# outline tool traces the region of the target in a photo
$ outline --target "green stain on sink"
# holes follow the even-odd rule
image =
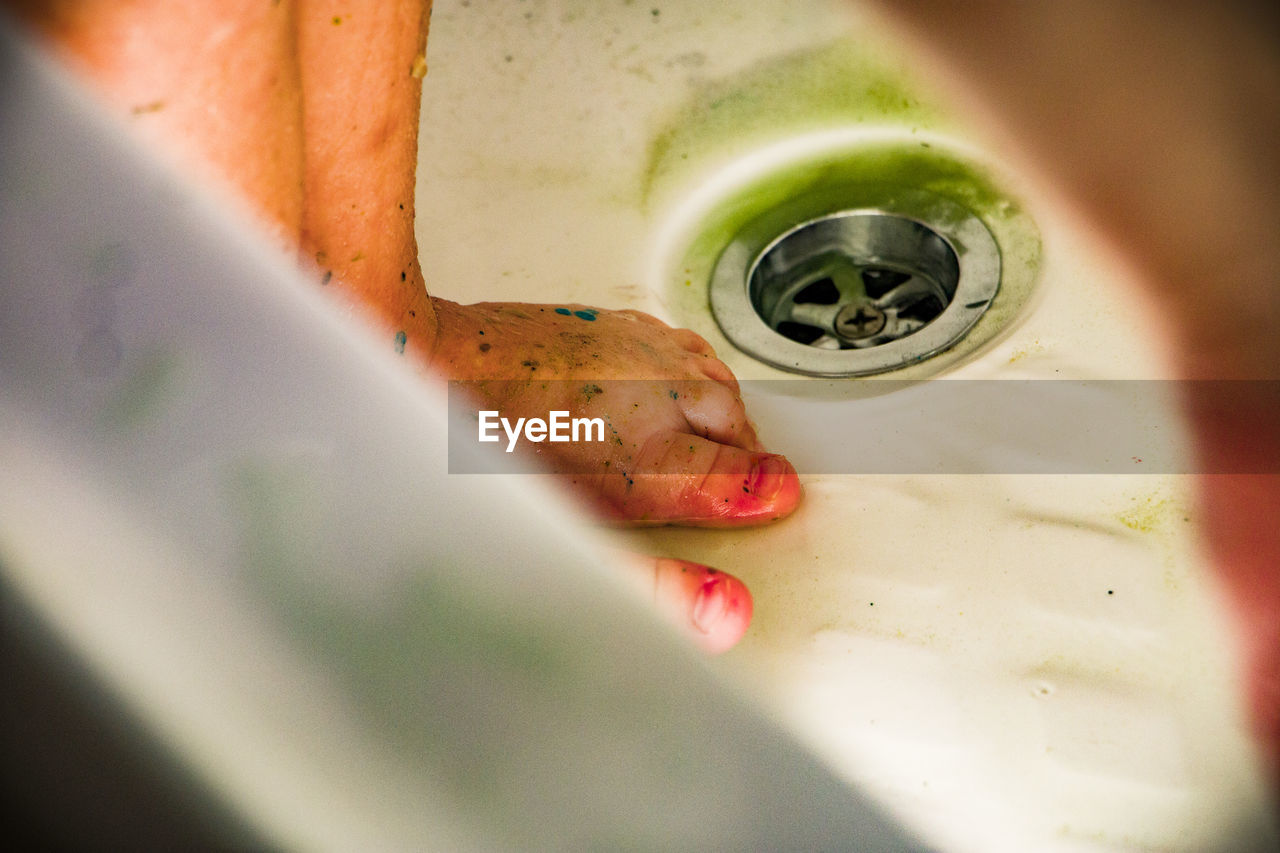
[[[1183,517],[1181,508],[1176,506],[1172,500],[1158,493],[1130,499],[1132,504],[1124,510],[1116,514],[1116,518],[1125,528],[1140,533],[1152,533],[1170,525],[1172,518]]]
[[[702,84],[653,136],[642,178],[642,204],[653,210],[680,200],[731,163],[742,162],[773,145],[827,131],[876,130],[862,139],[851,134],[846,143],[770,166],[728,188],[692,228],[663,294],[677,321],[729,348],[709,314],[707,285],[718,257],[744,227],[759,217],[794,212],[796,224],[842,210],[882,207],[927,221],[948,222],[956,204],[978,217],[995,238],[1001,257],[1001,292],[967,337],[947,352],[904,370],[928,374],[995,339],[1029,300],[1041,262],[1041,239],[1036,225],[988,167],[946,144],[946,138],[967,139],[962,117],[948,111],[906,64],[910,58],[890,50],[893,41],[868,28],[855,38],[841,37],[821,47],[763,61],[735,75]],[[732,368],[755,373],[758,363],[733,359]]]
[[[1040,252],[1039,233],[1019,203],[1000,190],[986,170],[951,153],[908,140],[867,144],[818,159],[792,163],[737,188],[709,215],[686,253],[687,265],[709,268],[721,251],[745,225],[765,213],[803,201],[803,208],[796,208],[797,222],[844,209],[885,206],[926,221],[951,223],[957,217],[949,201],[977,215],[991,231],[999,244],[1006,272],[1011,261],[1031,269],[1038,267]],[[935,197],[936,203],[915,194],[920,189]],[[902,201],[909,194],[914,196],[909,204]]]
[[[904,133],[901,139],[859,143],[782,165],[728,190],[702,218],[682,254],[679,271],[667,283],[666,295],[680,322],[707,336],[716,334],[709,324],[707,282],[721,253],[745,227],[761,216],[800,223],[843,210],[882,208],[927,222],[955,224],[957,206],[976,215],[993,235],[1001,256],[1001,292],[972,330],[946,354],[921,362],[921,370],[933,371],[995,338],[1029,300],[1040,266],[1042,246],[1039,231],[1020,203],[1002,189],[988,169],[936,143],[919,141]]]
[[[691,163],[704,163],[708,157],[743,152],[778,139],[824,129],[854,125],[893,125],[938,128],[946,123],[944,112],[916,94],[920,87],[907,70],[871,47],[878,39],[842,39],[813,50],[769,60],[728,79],[709,82],[694,94],[652,141],[644,177],[644,196],[647,200],[658,186],[683,174]]]
[[[936,196],[938,204],[917,200],[905,213],[931,221],[952,223],[956,217],[947,201],[960,205],[988,223],[1024,217],[1020,205],[998,190],[984,169],[921,143],[904,142],[872,143],[822,159],[796,162],[743,186],[719,204],[691,248],[690,255],[717,254],[750,220],[802,198],[816,212],[798,211],[797,216],[812,216],[824,206],[832,211],[857,206],[899,205],[904,191],[923,190]]]

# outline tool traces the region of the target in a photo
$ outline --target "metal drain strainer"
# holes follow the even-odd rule
[[[740,232],[722,254],[713,272],[710,297],[715,318],[729,340],[753,357],[788,371],[825,376],[857,376],[888,371],[924,360],[952,346],[968,332],[986,310],[1000,287],[1000,254],[994,239],[976,215],[946,200],[918,192],[899,195],[904,208],[915,208],[913,215],[881,208],[837,211],[796,225],[785,210],[759,217]]]

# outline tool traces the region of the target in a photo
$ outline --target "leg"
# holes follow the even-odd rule
[[[431,354],[436,333],[435,314],[424,284],[413,227],[418,124],[431,0],[395,0],[343,3],[326,0],[299,0],[297,43],[303,102],[305,153],[305,199],[302,234],[303,251],[317,263],[322,281],[328,276],[348,290],[403,352],[425,363]]]
[[[174,3],[163,0],[29,0],[16,4],[15,10],[40,30],[59,54],[79,71],[138,131],[189,173],[230,189],[251,205],[282,246],[296,247],[302,227],[303,195],[301,101],[294,45],[294,13],[291,5],[237,0],[227,3]]]
[[[590,324],[539,305],[485,304],[464,306],[429,298],[418,262],[413,223],[418,120],[430,3],[416,0],[346,4],[325,0],[299,0],[298,50],[303,90],[306,176],[303,245],[320,266],[320,279],[341,283],[371,314],[388,341],[425,368],[428,364],[450,378],[526,382],[519,399],[486,400],[511,415],[544,416],[552,408],[582,409],[581,400],[549,398],[546,380],[656,378],[684,381],[695,393],[676,398],[659,395],[621,412],[615,405],[607,411],[624,429],[610,456],[594,459],[593,473],[583,476],[588,450],[581,445],[559,445],[542,457],[556,470],[576,472],[564,481],[596,510],[613,521],[723,526],[760,523],[789,513],[800,498],[799,480],[784,458],[761,452],[730,373],[701,338],[629,312],[594,311]]]

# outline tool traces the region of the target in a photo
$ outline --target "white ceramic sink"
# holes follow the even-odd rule
[[[633,547],[707,562],[742,576],[755,592],[756,620],[745,641],[720,664],[793,725],[842,774],[859,783],[942,849],[959,851],[1264,849],[1277,841],[1236,683],[1220,599],[1202,557],[1190,478],[1169,473],[1106,474],[854,475],[825,471],[788,394],[748,384],[748,402],[769,447],[805,461],[805,502],[794,516],[769,528],[731,533],[667,529],[629,536]],[[431,30],[423,118],[418,235],[430,290],[446,298],[575,302],[641,309],[705,335],[741,378],[789,377],[734,350],[711,317],[704,289],[717,253],[716,229],[741,219],[758,197],[741,190],[805,159],[830,163],[873,144],[927,147],[987,174],[1000,200],[970,198],[1001,244],[1006,277],[1001,296],[971,341],[909,372],[911,378],[1158,380],[1172,375],[1124,261],[1031,176],[1014,173],[984,133],[947,108],[874,19],[854,4],[832,0],[604,3],[547,0],[500,4],[437,0]],[[939,423],[923,426],[918,440],[976,454],[993,450],[983,430]]]

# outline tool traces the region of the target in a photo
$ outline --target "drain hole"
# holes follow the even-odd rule
[[[894,287],[905,282],[910,278],[910,274],[893,270],[878,268],[870,268],[862,270],[862,278],[868,296],[872,298],[878,298],[882,296]]]
[[[926,297],[915,303],[899,309],[898,314],[899,318],[917,321],[922,325],[929,323],[941,314],[946,306],[938,300],[931,297]]]
[[[903,197],[931,210],[926,221],[882,209],[858,209],[832,213],[795,225],[785,220],[783,210],[750,223],[722,254],[713,275],[710,304],[722,329],[733,344],[770,364],[798,372],[832,376],[865,375],[904,367],[935,355],[959,341],[977,321],[999,290],[1000,254],[987,228],[969,211],[936,197],[920,193]]]
[[[804,304],[812,304],[829,305],[836,304],[839,300],[840,294],[833,280],[829,278],[824,278],[803,288],[794,298],[794,302]]]
[[[791,321],[781,321],[777,326],[776,331],[793,341],[807,345],[812,344],[824,335],[824,331],[820,328]]]
[[[760,255],[750,274],[749,288],[756,311],[771,328],[787,339],[822,349],[857,349],[878,346],[916,333],[941,314],[955,295],[959,274],[958,260],[947,242],[933,230],[911,219],[879,212],[861,212],[832,215],[791,230]]]

